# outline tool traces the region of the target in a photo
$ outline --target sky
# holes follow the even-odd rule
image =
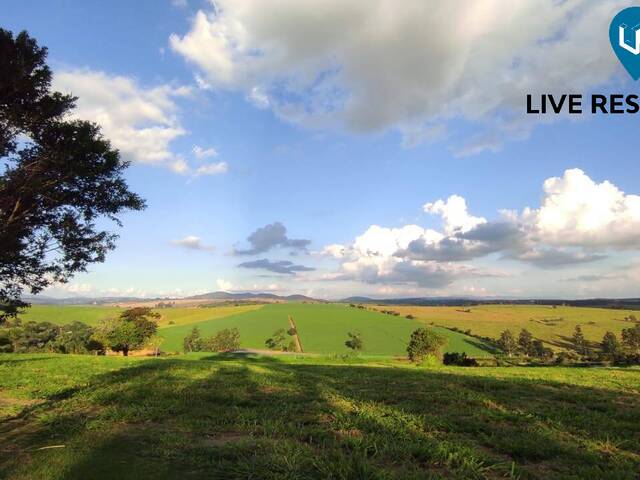
[[[640,166],[634,148],[639,120],[633,115],[527,115],[526,95],[574,93],[638,94],[638,86],[617,61],[609,43],[609,23],[626,4],[618,1],[556,0],[431,0],[224,0],[52,1],[3,0],[0,27],[17,32],[25,30],[50,50],[48,61],[54,72],[53,88],[79,97],[74,116],[96,122],[131,166],[125,174],[131,189],[147,199],[147,210],[124,214],[122,228],[105,225],[119,234],[116,250],[65,285],[54,285],[43,293],[49,296],[183,296],[213,291],[267,291],[280,294],[300,293],[322,298],[424,296],[459,296],[541,298],[640,297]]]

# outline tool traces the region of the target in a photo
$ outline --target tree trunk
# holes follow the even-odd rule
[[[129,349],[127,348],[125,348],[121,351],[123,352],[123,356],[127,357],[128,355]]]

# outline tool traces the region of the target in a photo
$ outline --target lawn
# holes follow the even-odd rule
[[[220,355],[196,355],[158,359],[138,358],[8,354],[0,356],[0,450],[0,477],[10,479],[137,479],[141,478],[308,479],[514,478],[531,479],[637,479],[640,471],[640,369],[598,368],[490,368],[420,367],[373,361],[347,365],[328,358],[241,357]]]
[[[516,335],[523,328],[528,329],[534,337],[543,340],[551,347],[557,350],[571,348],[571,339],[576,325],[580,325],[586,339],[592,342],[592,346],[601,341],[603,336],[609,330],[619,335],[622,329],[633,327],[634,323],[623,320],[630,315],[640,316],[640,312],[634,311],[596,308],[536,306],[522,305],[479,305],[481,306],[463,307],[377,306],[372,308],[397,311],[404,315],[411,314],[423,322],[466,330],[470,329],[473,334],[497,339],[502,331],[509,329]],[[464,312],[468,308],[471,312]]]
[[[279,328],[289,329],[288,316],[292,315],[295,321],[304,351],[322,354],[334,354],[345,353],[349,350],[343,345],[347,337],[347,332],[356,330],[360,332],[364,341],[363,353],[382,355],[405,355],[407,342],[412,332],[423,325],[417,321],[349,307],[339,304],[317,304],[285,303],[266,305],[259,309],[199,323],[162,329],[160,334],[166,339],[161,348],[166,351],[181,351],[183,340],[195,325],[199,328],[203,336],[211,335],[224,328],[238,328],[241,335],[241,346],[247,348],[264,348],[264,342]],[[472,356],[490,356],[490,348],[473,338],[444,329],[436,328],[437,331],[448,338],[448,343],[444,350],[466,352]]]

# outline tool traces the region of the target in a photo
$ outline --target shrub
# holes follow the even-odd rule
[[[205,351],[222,352],[226,352],[236,350],[240,348],[240,332],[236,327],[231,329],[224,329],[217,332],[214,336],[206,338],[203,342],[203,347]]]
[[[467,366],[480,366],[475,358],[467,357],[466,351],[462,353],[456,352],[446,352],[443,356],[443,361],[444,365]]]
[[[363,342],[360,331],[355,331],[353,332],[348,332],[348,338],[345,342],[345,346],[354,351],[354,352],[362,350],[363,346]]]
[[[601,342],[601,349],[604,356],[610,359],[614,359],[620,352],[620,344],[616,336],[613,332],[609,331],[605,333]]]
[[[447,343],[447,339],[432,331],[425,328],[419,328],[412,333],[410,339],[407,349],[408,358],[412,362],[417,364],[422,363],[427,356],[438,356],[441,348]]]
[[[184,339],[183,344],[183,348],[185,353],[201,351],[203,346],[199,328],[197,327],[193,327],[189,335]]]
[[[291,330],[295,335],[295,329],[290,329],[289,331],[285,331],[285,329],[277,329],[272,336],[265,341],[266,347],[272,350],[287,351],[296,351],[296,345],[293,340],[287,341],[287,335],[291,335]]]
[[[507,329],[501,333],[500,337],[497,343],[499,348],[509,357],[516,352],[518,345],[511,331]]]

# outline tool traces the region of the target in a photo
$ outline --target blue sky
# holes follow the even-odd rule
[[[25,29],[48,49],[56,88],[79,95],[77,116],[96,121],[132,166],[126,174],[132,188],[149,201],[145,212],[125,214],[117,249],[101,264],[67,284],[50,288],[47,295],[185,295],[215,290],[267,290],[335,298],[351,295],[460,295],[533,297],[638,296],[640,232],[639,165],[633,153],[638,123],[636,116],[533,117],[525,113],[526,93],[638,93],[638,87],[618,64],[608,42],[609,22],[623,5],[619,2],[524,2],[506,7],[489,0],[479,0],[470,7],[463,2],[355,2],[283,0],[266,8],[260,1],[46,1],[4,0],[1,26],[16,32]],[[454,16],[460,31],[447,31]],[[257,230],[259,239],[254,245],[246,239]],[[307,240],[301,248],[293,240]]]

